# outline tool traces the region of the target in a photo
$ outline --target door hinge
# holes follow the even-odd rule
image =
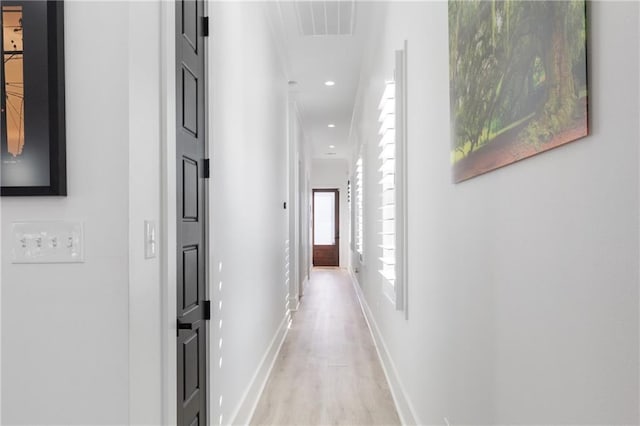
[[[203,178],[208,179],[210,178],[210,159],[203,159]]]
[[[209,17],[207,16],[203,17],[202,18],[202,34],[204,37],[208,37],[209,35]]]
[[[203,319],[206,320],[210,320],[211,318],[211,302],[209,301],[203,301],[202,307],[203,313]]]

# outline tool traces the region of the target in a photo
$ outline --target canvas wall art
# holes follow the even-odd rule
[[[557,1],[487,0],[449,0],[450,97],[451,117],[451,160],[453,167],[453,181],[460,182],[586,136],[588,132],[587,95],[586,7],[584,0]]]

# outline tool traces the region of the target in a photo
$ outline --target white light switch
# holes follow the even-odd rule
[[[12,230],[13,238],[12,263],[84,263],[84,247],[83,226],[82,222],[52,221],[50,222],[19,222],[13,223]]]
[[[146,220],[144,224],[145,233],[144,231],[145,245],[145,258],[148,259],[155,258],[157,254],[157,237],[156,226],[154,221]]]

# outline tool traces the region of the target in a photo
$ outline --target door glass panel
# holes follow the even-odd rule
[[[6,115],[3,114],[2,124],[6,126],[7,138],[7,150],[13,158],[19,157],[22,153],[24,145],[24,84],[23,61],[23,39],[22,6],[2,6],[3,56],[5,88],[3,92],[6,109]]]
[[[335,245],[335,192],[314,192],[314,245]]]

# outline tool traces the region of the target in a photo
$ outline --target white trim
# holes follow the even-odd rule
[[[292,297],[290,296],[288,300],[288,304],[290,311],[292,311],[294,312],[299,310],[300,304],[299,298],[296,296],[297,297]]]
[[[302,283],[302,292],[301,292],[300,296],[301,298],[304,294],[304,291],[306,288],[309,282],[309,273],[307,273],[307,274],[305,277],[303,282]]]
[[[639,332],[638,337],[640,340],[640,314],[637,317],[639,328]],[[640,135],[640,110],[638,116],[638,130]],[[636,28],[640,28],[640,13],[638,13],[638,20]],[[638,385],[640,388],[640,369],[638,372]],[[639,297],[638,301],[640,304],[640,281],[638,284],[639,293]],[[639,58],[638,65],[640,68],[640,46],[639,49]],[[638,404],[638,414],[640,418],[640,404]],[[638,97],[640,100],[640,85],[639,83]],[[638,356],[638,361],[640,364],[640,350]],[[640,231],[637,237],[640,242]],[[587,17],[589,23],[591,16],[587,16]],[[640,154],[637,162],[640,164]],[[640,183],[640,178],[639,176],[638,181],[639,185]],[[590,14],[590,7],[587,12]],[[640,195],[640,185],[639,186],[639,197]],[[640,82],[640,77],[638,78],[639,82]],[[640,223],[640,216],[639,221]]]
[[[161,314],[162,352],[162,404],[163,408],[162,419],[163,425],[173,425],[177,423],[177,409],[176,308],[176,282],[177,264],[174,249],[176,245],[176,161],[176,137],[175,118],[176,114],[175,83],[175,4],[171,2],[161,2],[161,38],[160,42],[161,56],[160,64],[161,76],[161,115],[162,119],[161,132],[161,229],[160,233],[161,239],[160,249],[161,261],[161,289],[162,305]]]
[[[261,396],[267,383],[286,337],[289,329],[290,319],[288,312],[283,318],[278,329],[274,335],[270,344],[262,358],[258,367],[243,394],[242,397],[231,418],[233,420],[228,424],[237,425],[248,425],[254,414]]]
[[[402,425],[416,425],[425,424],[418,419],[415,410],[405,390],[396,368],[377,325],[373,314],[368,305],[357,278],[351,269],[349,269],[352,284],[357,295],[360,306],[374,342],[375,347],[395,405]]]
[[[288,290],[290,298],[295,300],[288,303],[292,310],[297,305],[299,289],[300,249],[299,226],[300,213],[299,190],[299,142],[297,138],[298,133],[297,129],[299,125],[296,106],[295,102],[291,100],[291,94],[289,94],[289,99],[287,103],[287,156],[288,170],[287,181],[288,197],[287,214],[289,242],[289,286]]]
[[[204,215],[207,219],[204,228],[205,234],[204,238],[205,256],[205,299],[213,302],[212,287],[213,267],[214,263],[212,254],[213,242],[213,221],[211,205],[213,197],[212,186],[208,178],[203,181],[205,196]],[[211,49],[210,37],[203,37],[204,72],[204,132],[205,158],[209,159],[213,158],[213,148],[211,144],[211,126],[212,120],[210,113],[212,106],[210,69]],[[206,415],[205,424],[212,425],[212,400],[213,388],[212,384],[213,370],[211,365],[212,349],[212,344],[215,340],[213,327],[208,323],[206,330],[205,362],[206,374],[205,386],[206,392]],[[209,26],[215,26],[210,17],[210,5],[208,0],[203,1],[203,15],[210,19]]]
[[[403,49],[396,51],[396,67],[395,71],[396,91],[396,171],[395,193],[396,213],[396,289],[396,309],[404,311],[404,319],[408,320],[408,227],[407,164],[407,128],[407,107],[408,103],[407,98],[408,93],[407,86],[407,49],[408,43],[405,39]]]

